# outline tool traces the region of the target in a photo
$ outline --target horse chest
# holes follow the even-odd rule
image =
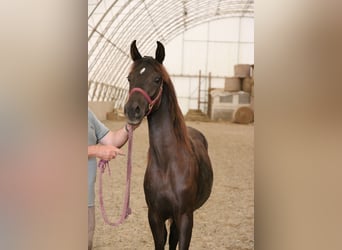
[[[144,188],[146,200],[149,206],[159,210],[168,211],[172,207],[178,206],[175,204],[183,204],[182,200],[183,201],[191,199],[188,194],[196,187],[196,183],[189,181],[193,178],[193,174],[191,171],[183,170],[180,173],[180,169],[176,167],[171,165],[166,169],[161,169],[157,166],[149,166],[146,171],[145,176],[144,184]]]
[[[189,162],[181,164],[181,165],[176,162],[170,161],[164,165],[160,165],[153,163],[148,166],[145,173],[145,186],[153,188],[157,192],[164,190],[176,192],[175,188],[176,189],[183,189],[179,187],[184,187],[188,183],[195,178],[195,171],[192,171],[193,168],[189,168]]]
[[[161,194],[168,193],[172,190],[173,182],[171,177],[172,173],[170,173],[170,171],[165,172],[161,170],[157,169],[152,170],[148,169],[145,174],[145,184],[144,182],[145,189],[149,190],[149,192],[152,192]]]

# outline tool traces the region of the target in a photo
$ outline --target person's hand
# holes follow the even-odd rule
[[[123,151],[116,147],[111,145],[106,145],[98,144],[97,147],[97,151],[96,156],[101,159],[109,161],[115,158],[116,158],[117,155],[125,155]]]

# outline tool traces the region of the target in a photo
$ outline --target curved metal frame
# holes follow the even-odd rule
[[[219,19],[234,17],[247,17],[254,18],[254,0],[88,0],[88,99],[92,101],[105,101],[112,100],[116,102],[115,106],[120,107],[124,103],[127,93],[128,85],[126,79],[127,70],[131,62],[128,52],[130,43],[134,40],[138,40],[139,49],[147,54],[154,53],[156,39],[166,44],[184,31],[203,23]]]

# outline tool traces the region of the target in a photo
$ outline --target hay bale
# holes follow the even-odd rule
[[[206,122],[210,121],[209,117],[200,110],[196,109],[189,109],[187,113],[184,118],[188,121],[201,121]]]
[[[111,112],[107,112],[106,115],[106,119],[108,120],[115,121],[113,120],[119,121],[126,120],[126,118],[124,114],[124,111],[121,109],[115,109]]]
[[[244,106],[235,110],[233,116],[233,122],[243,124],[248,124],[253,122],[254,120],[254,111],[250,107]]]
[[[113,110],[112,112],[107,112],[106,115],[106,119],[109,120],[115,120],[116,118],[116,114]]]
[[[254,85],[254,79],[250,77],[245,77],[244,79],[243,77],[242,84],[242,90],[246,92],[251,93],[252,86]]]
[[[237,77],[226,77],[225,80],[225,86],[224,90],[226,91],[233,92],[240,91],[241,89],[241,79]]]
[[[251,65],[249,64],[238,64],[234,66],[234,76],[237,77],[243,78],[248,77],[252,76],[251,75]]]

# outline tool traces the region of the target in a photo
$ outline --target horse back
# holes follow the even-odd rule
[[[187,127],[189,136],[191,141],[192,148],[196,157],[199,172],[198,179],[198,190],[196,202],[196,209],[202,206],[209,197],[210,195],[213,183],[213,172],[208,152],[208,143],[205,137],[201,132],[196,129],[191,127]]]

